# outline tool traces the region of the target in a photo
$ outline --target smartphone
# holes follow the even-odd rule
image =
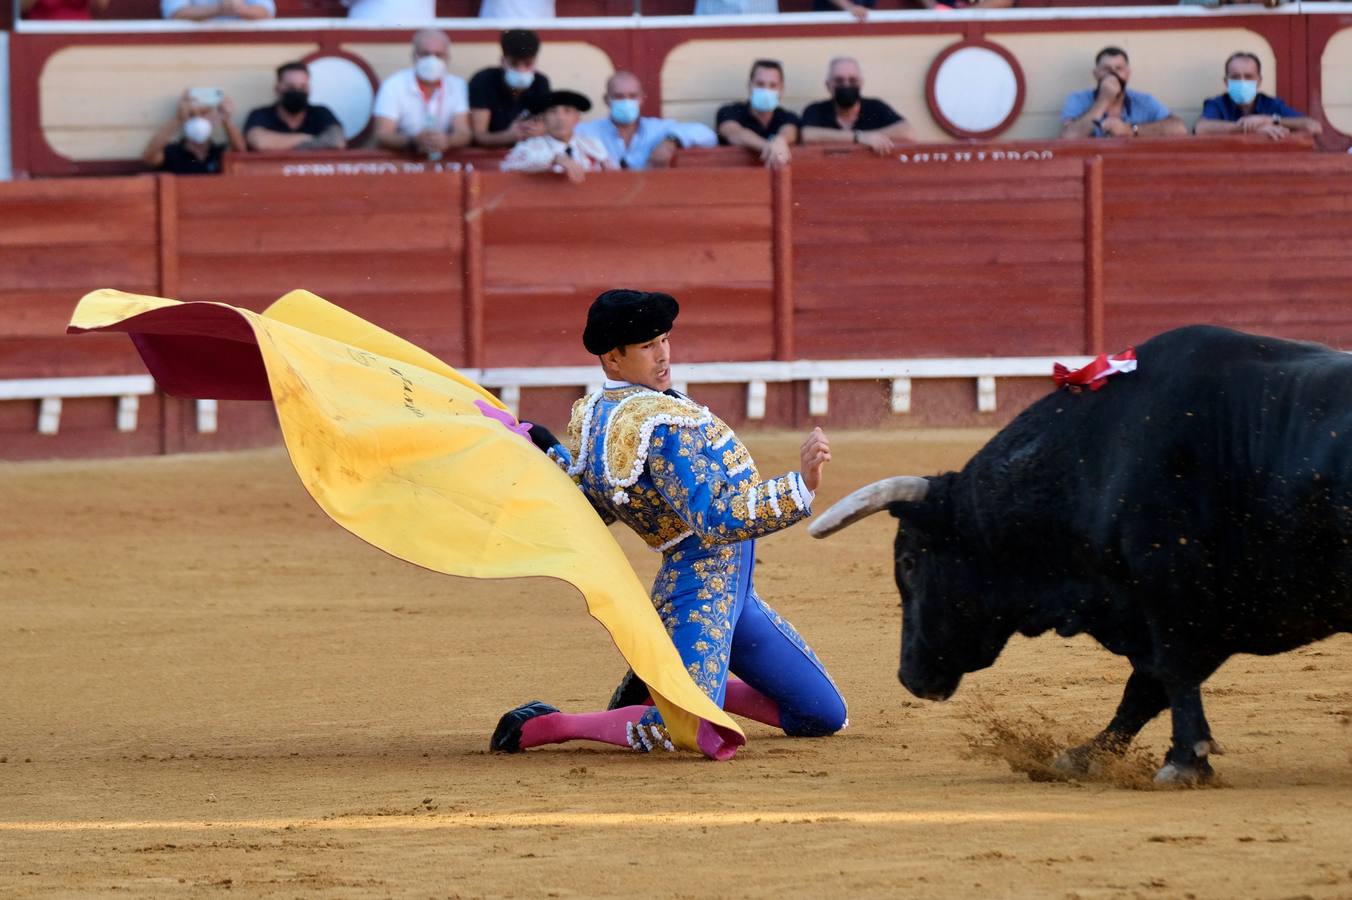
[[[196,105],[205,106],[213,109],[220,105],[224,97],[223,89],[216,87],[194,87],[189,89],[189,99]]]

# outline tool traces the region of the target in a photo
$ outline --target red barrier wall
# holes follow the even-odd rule
[[[1345,252],[1352,201],[1352,157],[1313,154],[1228,152],[1037,158],[885,160],[859,153],[803,158],[779,177],[758,168],[696,168],[597,175],[578,187],[556,177],[477,172],[300,178],[273,175],[45,181],[0,186],[0,379],[142,372],[130,343],[119,337],[61,335],[75,299],[102,285],[185,299],[219,299],[257,309],[292,287],[307,288],[413,340],[454,364],[478,367],[588,364],[577,338],[586,307],[598,291],[623,284],[670,289],[684,304],[677,345],[681,361],[1063,355],[1119,349],[1174,325],[1202,321],[1352,348],[1352,255]],[[234,446],[276,439],[266,405],[223,405],[220,434],[198,435],[190,403],[143,401],[138,432],[113,432],[115,400],[70,401],[58,437],[35,435],[36,402],[0,402],[0,458]],[[997,424],[1016,410],[1006,401],[996,416],[974,414],[971,383],[917,382],[914,414],[893,418],[880,386],[833,383],[830,423]],[[771,386],[767,424],[806,422],[804,385]],[[522,412],[556,423],[566,414],[567,392],[527,393]],[[704,397],[727,395],[740,408],[741,387],[701,389]]]

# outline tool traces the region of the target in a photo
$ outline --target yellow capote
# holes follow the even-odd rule
[[[307,490],[327,514],[358,537],[399,558],[441,573],[478,578],[546,576],[569,582],[584,595],[589,613],[606,628],[625,660],[650,688],[675,744],[697,751],[696,734],[702,718],[741,744],[741,729],[691,681],[649,598],[616,541],[575,484],[531,442],[482,412],[476,400],[506,411],[498,399],[453,368],[414,345],[306,291],[291,291],[260,314],[221,303],[188,303],[101,289],[83,297],[68,330],[174,334],[174,321],[227,310],[246,320],[260,355],[291,461]],[[200,325],[183,331],[190,341],[203,334]],[[190,368],[193,359],[175,360]]]

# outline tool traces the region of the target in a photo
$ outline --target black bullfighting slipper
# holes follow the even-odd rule
[[[516,753],[522,750],[520,745],[523,725],[529,720],[548,714],[559,712],[557,708],[536,699],[505,713],[500,719],[490,741],[490,750],[495,752]]]
[[[630,669],[626,673],[613,693],[607,706],[607,711],[637,705],[649,705],[650,692],[646,684]]]

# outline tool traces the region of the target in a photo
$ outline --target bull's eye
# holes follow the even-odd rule
[[[916,563],[915,557],[907,553],[900,558],[900,566],[903,573],[909,574],[915,569]]]

